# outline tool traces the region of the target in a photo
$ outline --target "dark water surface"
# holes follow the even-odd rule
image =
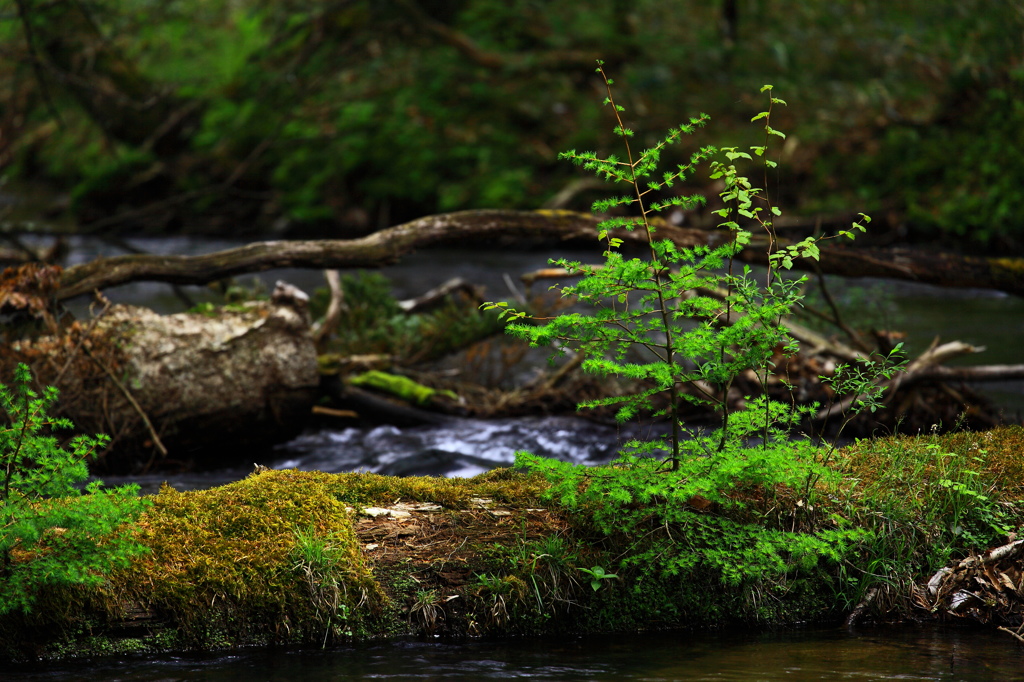
[[[1024,680],[1024,648],[1008,635],[1000,636],[976,631],[912,627],[869,629],[854,633],[836,629],[786,630],[763,633],[664,633],[637,635],[468,641],[459,643],[410,640],[378,644],[361,644],[320,649],[271,649],[208,655],[132,657],[87,663],[67,663],[0,673],[0,680],[102,680],[112,682],[156,681],[279,682],[298,680],[312,682],[354,680],[500,680],[507,679],[558,680],[703,680],[747,682],[784,680],[798,682],[813,680],[918,680],[1001,681]]]

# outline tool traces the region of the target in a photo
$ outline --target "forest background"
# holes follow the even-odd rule
[[[0,15],[0,161],[9,196],[31,183],[42,182],[67,198],[46,208],[52,216],[71,213],[79,230],[98,232],[187,232],[237,236],[275,234],[350,237],[432,213],[478,208],[588,207],[601,190],[555,157],[569,147],[608,154],[607,123],[593,103],[604,95],[592,66],[599,57],[622,84],[623,105],[653,136],[699,112],[708,112],[713,122],[693,143],[744,146],[755,143],[758,87],[770,81],[790,104],[774,123],[790,133],[781,152],[783,169],[769,189],[792,215],[845,220],[851,210],[872,213],[875,242],[910,241],[992,253],[1021,248],[1024,232],[1018,209],[1024,201],[1024,6],[1012,0],[928,0],[831,2],[596,0],[587,3],[532,0],[182,0],[155,3],[144,0],[17,0]],[[711,225],[714,215],[674,215],[676,221]],[[717,194],[709,180],[678,192]]]

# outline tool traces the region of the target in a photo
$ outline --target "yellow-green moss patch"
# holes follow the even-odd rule
[[[291,640],[311,638],[310,628],[329,621],[356,620],[380,601],[380,594],[353,532],[351,514],[331,487],[332,475],[291,471],[266,471],[216,489],[181,493],[166,487],[155,497],[153,506],[140,520],[140,537],[152,550],[116,580],[124,596],[168,617],[188,638],[201,642],[217,629],[233,637]],[[343,597],[334,614],[318,613],[316,585],[311,585],[302,562],[302,546],[313,537],[325,543],[337,574],[323,579],[337,581]]]
[[[349,381],[352,385],[376,389],[393,395],[407,402],[419,405],[427,405],[437,393],[455,399],[459,397],[451,391],[439,391],[419,383],[407,377],[378,370],[372,370],[350,378]]]
[[[316,641],[365,631],[388,600],[375,578],[353,529],[353,516],[364,507],[407,501],[438,503],[448,510],[469,509],[480,497],[524,505],[535,503],[545,484],[538,478],[498,470],[473,479],[399,478],[370,474],[290,471],[260,471],[241,481],[206,491],[180,492],[165,486],[139,521],[139,538],[151,551],[114,577],[105,605],[114,620],[128,612],[147,613],[176,628],[184,645],[201,646],[259,641]]]
[[[405,478],[365,473],[347,473],[333,474],[326,484],[339,499],[351,505],[372,505],[389,504],[398,500],[436,503],[451,509],[464,509],[470,507],[473,498],[488,497],[501,502],[522,504],[535,503],[548,485],[540,476],[519,474],[507,469],[496,469],[470,479],[427,477],[411,477]]]
[[[884,479],[894,482],[899,481],[905,484],[907,494],[916,497],[925,493],[922,483],[931,482],[964,471],[970,471],[998,491],[1004,501],[1024,499],[1024,426],[1007,426],[984,432],[961,432],[941,435],[899,436],[865,440],[844,449],[843,471],[866,485]]]

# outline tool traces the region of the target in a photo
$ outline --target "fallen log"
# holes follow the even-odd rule
[[[880,249],[849,246],[825,246],[820,249],[820,261],[796,260],[794,268],[815,272],[819,268],[822,273],[850,277],[872,277],[901,280],[954,288],[977,288],[997,290],[1024,297],[1024,258],[993,258],[965,255],[956,253],[928,251],[905,248]],[[767,263],[766,249],[747,248],[738,256],[741,261],[762,264]],[[780,246],[785,247],[789,243],[780,239]]]
[[[921,369],[914,374],[903,379],[901,385],[905,386],[922,381],[952,381],[975,382],[1011,381],[1024,379],[1024,364],[995,364],[991,365],[980,365],[965,367],[952,367],[938,366]]]
[[[290,267],[322,269],[379,267],[396,262],[401,256],[423,247],[458,244],[525,245],[542,240],[581,240],[589,244],[599,244],[596,235],[597,216],[567,211],[525,211],[477,210],[428,216],[353,240],[307,240],[258,242],[237,248],[196,256],[127,255],[105,258],[66,268],[54,296],[58,301],[134,281],[158,281],[176,284],[200,284],[241,274]],[[1024,297],[1024,258],[978,258],[949,253],[939,254],[906,250],[862,250],[846,247],[821,246],[821,261],[798,261],[796,266],[829,274],[894,278],[944,286],[993,288]],[[721,243],[730,237],[728,232],[675,227],[663,223],[658,225],[658,234],[682,247]],[[766,245],[757,237],[739,256],[754,263],[764,258]],[[616,234],[628,243],[642,244],[645,237],[637,232]]]
[[[28,364],[40,385],[56,385],[62,390],[58,410],[84,432],[108,433],[113,439],[99,466],[111,470],[145,470],[153,465],[210,468],[241,460],[250,461],[260,452],[297,434],[305,425],[318,392],[320,378],[304,293],[280,283],[271,300],[221,308],[213,315],[190,313],[162,316],[141,307],[108,305],[87,327],[78,322],[55,334],[0,346],[0,365],[9,370],[17,361]]]

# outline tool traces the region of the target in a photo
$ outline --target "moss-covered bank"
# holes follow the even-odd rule
[[[99,588],[47,593],[31,615],[7,615],[0,622],[4,659],[94,655],[131,651],[201,649],[275,643],[323,644],[353,638],[375,638],[414,633],[464,635],[605,631],[839,620],[871,593],[874,618],[932,617],[917,588],[940,567],[1006,540],[1024,521],[1024,428],[1014,427],[986,433],[863,441],[841,451],[831,464],[843,475],[818,493],[816,510],[800,509],[801,491],[751,492],[755,507],[744,510],[745,523],[799,523],[813,531],[808,513],[824,525],[844,523],[864,529],[863,541],[838,561],[823,561],[727,586],[713,570],[665,576],[621,560],[646,539],[596,533],[585,510],[572,513],[543,498],[547,484],[539,477],[501,469],[472,479],[397,478],[375,475],[261,470],[244,480],[212,490],[182,493],[165,487],[139,522],[137,534],[150,550]],[[675,540],[706,552],[685,536]],[[701,513],[728,514],[711,508]],[[654,527],[650,534],[672,531]]]

